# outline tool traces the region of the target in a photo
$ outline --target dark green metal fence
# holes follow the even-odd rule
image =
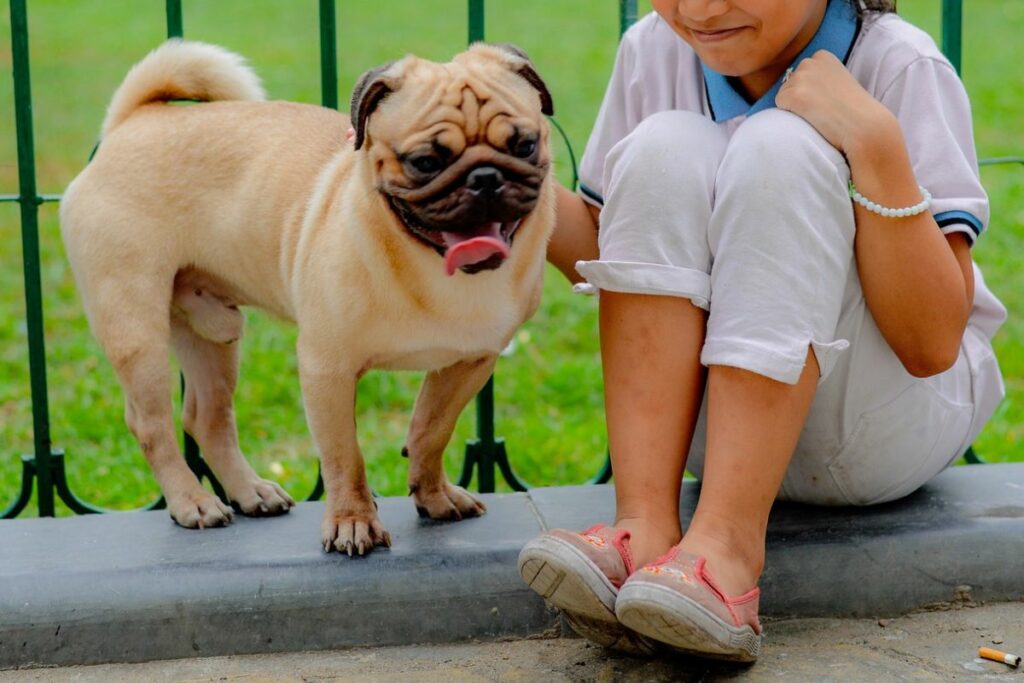
[[[0,513],[0,518],[15,517],[26,508],[35,489],[39,516],[54,516],[57,497],[78,515],[104,511],[77,498],[66,479],[64,452],[53,445],[49,418],[38,224],[39,205],[61,199],[58,195],[38,195],[36,183],[26,0],[10,0],[11,32],[18,166],[18,195],[0,195],[0,202],[18,202],[20,210],[33,425],[33,453],[22,457],[21,487],[14,502]],[[458,483],[466,487],[476,473],[479,492],[494,492],[498,472],[511,488],[522,491],[529,487],[514,473],[502,439],[496,436],[494,421],[494,380],[493,376],[476,400],[477,438],[467,443],[463,467]],[[321,100],[324,106],[338,109],[337,72],[336,0],[318,0],[321,65]],[[942,49],[959,71],[961,64],[962,26],[962,0],[942,0]],[[485,0],[467,0],[468,42],[485,39]],[[225,496],[201,456],[195,441],[185,435],[185,458],[198,477],[208,479],[220,497]],[[181,0],[166,0],[167,37],[183,37],[184,21]],[[621,33],[637,19],[637,0],[618,0]],[[603,483],[611,478],[610,463],[607,458],[602,469],[589,483]],[[1024,156],[985,160],[981,163],[1024,163]],[[319,478],[308,499],[318,499],[324,492]],[[575,184],[575,157],[570,144],[569,151]],[[164,506],[162,498],[147,507],[154,509]],[[979,462],[970,450],[967,457],[970,462]],[[565,137],[560,125],[552,119],[553,126]]]
[[[0,195],[0,202],[17,202],[20,206],[29,362],[33,419],[33,453],[22,457],[21,487],[14,502],[0,513],[0,518],[16,517],[27,507],[35,489],[39,516],[54,516],[56,499],[60,498],[74,513],[85,514],[105,511],[77,498],[67,480],[63,450],[54,447],[50,430],[40,262],[38,209],[43,202],[59,201],[59,195],[38,195],[36,181],[26,0],[10,0],[11,28],[19,178],[18,195]],[[459,484],[466,487],[476,474],[479,492],[494,492],[498,473],[514,490],[524,490],[528,487],[512,470],[503,439],[496,436],[494,421],[494,380],[493,376],[476,400],[477,438],[467,443]],[[336,0],[318,0],[321,67],[321,101],[324,106],[338,109],[337,67]],[[185,459],[198,477],[208,479],[217,494],[224,498],[224,494],[199,452],[198,446],[190,436],[185,435]],[[485,0],[467,0],[468,42],[483,40],[485,36]],[[166,0],[167,37],[184,37],[184,16],[181,0]],[[624,30],[636,20],[637,0],[619,0],[620,27]],[[612,476],[607,457],[604,466],[590,483],[605,483]],[[320,477],[307,499],[316,500],[324,494]],[[155,509],[165,506],[162,497],[146,508]],[[570,153],[575,177],[575,156],[570,149]],[[556,121],[552,120],[556,129],[564,134]]]

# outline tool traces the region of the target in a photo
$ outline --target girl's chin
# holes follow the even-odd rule
[[[711,59],[705,59],[701,58],[702,63],[714,72],[727,77],[741,77],[754,71],[744,65],[739,65],[731,61],[719,61]]]
[[[698,44],[694,46],[697,56],[704,65],[719,74],[732,77],[738,77],[752,73],[757,70],[757,65],[752,63],[747,55],[740,56],[731,50],[725,55],[723,51],[712,49]]]

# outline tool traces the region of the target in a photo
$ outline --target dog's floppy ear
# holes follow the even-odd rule
[[[540,93],[541,107],[542,113],[549,116],[554,114],[554,110],[552,97],[546,85],[533,66],[526,52],[514,44],[507,43],[493,45],[513,57],[510,65],[512,69],[530,83]]]
[[[365,132],[368,118],[384,98],[398,88],[398,79],[392,74],[387,74],[397,62],[393,61],[368,71],[362,75],[354,87],[350,110],[350,118],[355,131],[354,146],[356,150],[360,149],[365,139]]]

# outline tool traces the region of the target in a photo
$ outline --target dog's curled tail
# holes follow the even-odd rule
[[[264,100],[265,94],[259,79],[242,57],[218,46],[200,42],[171,39],[152,51],[131,69],[113,97],[101,129],[101,138],[105,137],[140,107],[148,103],[175,100],[221,101],[226,100]]]

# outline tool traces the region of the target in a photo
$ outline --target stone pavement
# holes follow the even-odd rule
[[[0,683],[108,683],[144,681],[148,683],[241,683],[355,681],[461,683],[479,681],[537,682],[542,681],[746,681],[833,681],[837,683],[901,681],[1024,681],[1024,670],[976,658],[979,645],[1024,653],[1024,603],[1006,603],[917,613],[892,619],[789,619],[766,623],[767,643],[760,661],[749,668],[712,664],[681,656],[642,661],[612,654],[576,638],[542,639],[484,643],[356,649],[343,651],[223,657],[144,663],[0,672]]]

